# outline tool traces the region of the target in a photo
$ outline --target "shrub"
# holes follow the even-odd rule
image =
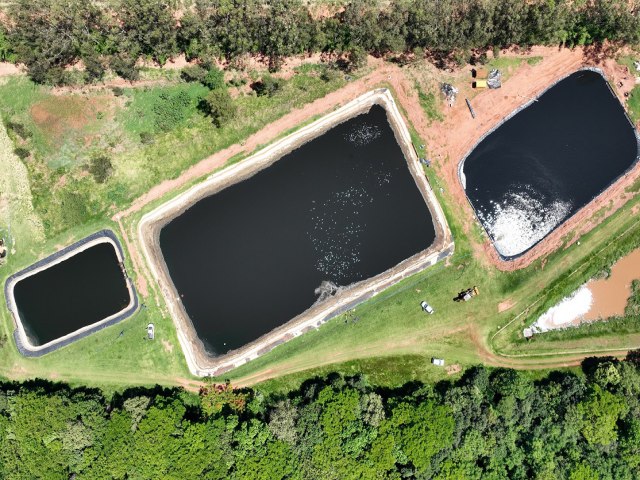
[[[205,86],[211,90],[219,89],[225,86],[224,79],[224,72],[215,66],[211,66],[205,76],[201,83]]]
[[[465,66],[468,62],[470,58],[470,54],[468,51],[462,50],[464,51],[456,51],[453,55],[453,59],[457,66],[461,68]]]
[[[191,104],[191,98],[187,92],[179,92],[174,94],[164,93],[160,94],[156,102],[153,107],[155,128],[159,131],[166,132],[174,128],[186,118],[188,108]]]
[[[325,82],[329,82],[337,79],[340,75],[338,71],[333,68],[325,67],[320,75],[320,79],[324,81]]]
[[[230,85],[235,87],[239,87],[246,84],[247,82],[245,78],[243,76],[239,75],[235,75],[230,79],[229,83]]]
[[[91,82],[102,80],[104,76],[106,70],[103,62],[98,56],[94,54],[86,55],[82,59],[85,66],[85,71],[86,81]]]
[[[20,159],[24,160],[30,156],[30,151],[27,149],[22,147],[18,147],[14,149],[15,156],[16,154]]]
[[[27,129],[24,125],[19,123],[10,121],[11,122],[7,122],[7,127],[11,130],[17,135],[24,140],[28,139],[32,136],[32,132]]]
[[[140,135],[140,140],[142,144],[147,145],[153,144],[155,140],[152,134],[148,132],[141,132]]]
[[[110,159],[105,153],[99,154],[93,157],[90,163],[89,167],[89,171],[97,183],[104,183],[112,173],[113,167]]]
[[[210,92],[205,99],[202,100],[200,104],[200,109],[207,115],[211,117],[213,123],[218,127],[220,127],[235,116],[237,108],[226,89],[217,89]]]
[[[276,79],[269,75],[265,75],[260,81],[255,82],[251,84],[251,88],[255,91],[258,96],[265,96],[271,97],[281,89],[282,85],[282,80]]]
[[[125,54],[120,54],[112,57],[110,63],[110,68],[118,75],[124,79],[132,81],[133,80],[137,80],[139,77],[139,70],[135,67],[136,59]]]
[[[181,77],[184,81],[189,82],[204,82],[206,77],[208,73],[206,69],[199,65],[195,65],[191,66],[188,66],[182,69],[181,73]]]
[[[347,71],[351,72],[367,65],[367,54],[363,47],[355,46],[350,48],[347,55],[347,65],[346,67]]]
[[[61,86],[79,84],[83,83],[83,73],[78,71],[68,71],[61,67],[56,66],[48,69],[44,75],[43,83],[50,85]]]
[[[114,96],[119,97],[123,95],[124,95],[124,89],[120,87],[112,87],[112,91]]]

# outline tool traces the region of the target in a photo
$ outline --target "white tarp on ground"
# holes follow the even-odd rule
[[[574,326],[580,323],[584,315],[590,310],[592,303],[592,294],[589,288],[585,284],[569,296],[565,298],[559,303],[540,316],[536,322],[531,326],[536,332],[545,332],[550,330]]]

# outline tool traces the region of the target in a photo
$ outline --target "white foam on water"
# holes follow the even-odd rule
[[[352,276],[360,277],[356,266],[361,262],[360,253],[363,242],[362,236],[366,226],[362,221],[360,213],[365,204],[373,201],[373,197],[369,195],[364,187],[351,186],[345,190],[333,192],[328,198],[322,201],[312,201],[313,205],[310,210],[313,227],[307,234],[317,254],[316,269],[332,279],[339,280]]]
[[[566,297],[559,303],[540,316],[532,326],[535,329],[540,332],[544,332],[555,329],[564,328],[572,325],[577,320],[582,318],[591,308],[593,300],[591,291],[585,284],[568,297]]]
[[[543,238],[566,218],[571,208],[571,202],[556,199],[549,203],[541,201],[530,186],[524,186],[515,191],[508,192],[500,202],[492,202],[489,211],[478,210],[478,216],[492,238],[496,248],[502,256],[509,257],[517,255],[527,250]]]
[[[373,125],[362,123],[357,125],[349,132],[345,135],[345,139],[349,142],[358,147],[366,145],[370,143],[381,136],[382,132],[380,127],[377,125]]]

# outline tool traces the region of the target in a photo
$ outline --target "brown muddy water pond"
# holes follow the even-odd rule
[[[631,293],[631,284],[633,280],[640,279],[640,249],[636,249],[628,255],[619,260],[612,268],[610,276],[606,279],[592,280],[586,284],[592,294],[592,304],[590,309],[585,315],[585,320],[595,320],[624,315],[625,308]]]

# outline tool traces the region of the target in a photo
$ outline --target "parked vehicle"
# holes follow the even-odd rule
[[[437,358],[434,357],[431,359],[431,363],[436,366],[444,366],[445,364],[445,360],[441,358]]]
[[[465,301],[465,302],[478,295],[479,295],[479,291],[477,287],[473,285],[473,287],[462,291],[458,293],[458,294],[453,300],[457,302]]]
[[[420,305],[421,305],[422,310],[429,314],[433,314],[434,313],[434,309],[425,301],[422,301]]]

